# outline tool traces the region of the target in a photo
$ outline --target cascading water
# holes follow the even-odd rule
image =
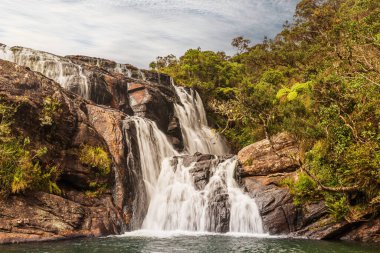
[[[223,222],[229,219],[228,227],[230,232],[254,233],[263,233],[261,217],[258,214],[258,209],[255,203],[250,197],[243,193],[235,181],[233,177],[234,170],[237,162],[235,158],[229,159],[221,163],[210,169],[212,174],[208,183],[203,190],[197,190],[194,186],[193,177],[190,172],[194,167],[194,164],[187,167],[183,165],[183,160],[178,157],[178,163],[173,165],[173,160],[167,159],[164,161],[155,191],[156,193],[151,201],[148,212],[143,224],[143,229],[172,231],[173,230],[213,232],[219,232],[223,231]]]
[[[78,93],[83,97],[89,99],[90,97],[90,92],[88,79],[80,65],[74,63],[68,59],[44,52],[30,49],[29,48],[15,47],[10,48],[4,45],[0,44],[0,59],[10,61],[22,66],[28,67],[32,70],[40,73],[60,84],[64,88],[69,90],[78,89]]]
[[[161,164],[160,171],[147,170],[143,179],[149,181],[147,186],[150,198],[150,204],[142,226],[143,230],[168,231],[178,230],[187,231],[220,232],[263,233],[262,223],[256,203],[240,189],[233,176],[234,171],[237,166],[236,158],[229,159],[222,163],[216,163],[209,169],[211,174],[210,178],[204,189],[196,189],[192,172],[196,163],[184,167],[183,158],[165,156],[164,152],[159,152],[159,156],[154,156],[156,165],[148,168],[156,167],[160,159],[166,157]],[[226,154],[228,149],[222,137],[215,133],[208,127],[204,108],[198,93],[191,89],[187,92],[184,88],[174,86],[177,94],[180,98],[182,104],[175,104],[176,115],[179,119],[183,136],[185,148],[184,153],[202,152],[207,154]],[[145,150],[144,146],[149,140],[149,133],[139,134],[139,145]],[[148,145],[170,145],[164,135],[160,143],[156,142]],[[216,155],[214,161],[218,161]]]
[[[197,152],[220,155],[227,154],[229,151],[225,142],[222,136],[208,127],[207,123],[206,114],[202,101],[198,93],[192,89],[186,90],[186,88],[174,86],[182,104],[174,104],[176,115],[180,121],[186,152],[190,154]]]

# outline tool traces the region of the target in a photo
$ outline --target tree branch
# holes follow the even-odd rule
[[[332,192],[347,193],[351,192],[355,192],[359,191],[359,187],[357,185],[345,187],[332,187],[324,186],[318,179],[318,178],[307,169],[306,166],[302,166],[301,169],[301,170],[305,171],[308,176],[316,183],[318,184],[318,188],[327,191]]]

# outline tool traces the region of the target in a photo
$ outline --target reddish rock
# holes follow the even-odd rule
[[[299,150],[296,141],[289,135],[285,133],[280,134],[272,137],[272,144],[266,139],[255,143],[248,146],[239,151],[238,156],[239,161],[242,165],[242,169],[240,172],[240,177],[253,176],[263,176],[275,173],[288,172],[294,171],[299,167],[298,158]]]

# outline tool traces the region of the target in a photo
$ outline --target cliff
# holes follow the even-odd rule
[[[136,130],[133,115],[139,115],[153,120],[178,150],[183,149],[182,135],[177,119],[174,115],[174,102],[178,101],[169,77],[146,71],[141,71],[129,65],[122,65],[108,60],[79,56],[61,57],[47,53],[19,47],[8,48],[1,43],[1,49],[18,64],[0,60],[0,101],[2,105],[15,105],[17,109],[13,117],[11,131],[22,140],[28,139],[32,152],[42,147],[48,151],[37,161],[43,168],[56,167],[59,173],[56,183],[59,189],[59,194],[54,194],[31,187],[19,193],[1,198],[0,213],[0,243],[49,240],[86,236],[97,236],[121,233],[140,226],[146,210],[146,205],[136,192],[142,189],[139,149],[136,138]],[[104,176],[97,167],[84,163],[81,159],[81,151],[84,147],[99,147],[106,151],[111,161],[111,172]],[[55,108],[46,115],[47,108],[53,103]],[[44,122],[43,117],[48,117],[48,123]]]

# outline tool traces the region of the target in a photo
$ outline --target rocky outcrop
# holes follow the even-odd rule
[[[38,73],[6,61],[0,61],[0,95],[3,102],[20,104],[16,113],[14,126],[19,134],[29,138],[34,148],[45,147],[50,151],[43,159],[42,164],[58,165],[61,173],[58,184],[63,193],[59,196],[46,193],[36,192],[11,197],[4,208],[4,213],[18,205],[25,210],[24,215],[18,214],[0,216],[0,242],[58,239],[76,236],[95,236],[120,233],[126,230],[140,228],[148,206],[144,193],[145,187],[141,176],[139,149],[137,142],[135,121],[127,114],[135,114],[129,106],[129,101],[137,98],[134,92],[128,93],[128,87],[137,82],[144,84],[148,105],[142,115],[147,117],[154,114],[154,120],[164,128],[174,144],[181,150],[182,140],[178,119],[174,118],[173,103],[177,99],[169,80],[159,83],[129,78],[126,74],[115,71],[109,66],[109,71],[84,61],[88,58],[69,57],[72,64],[80,65],[88,77],[91,82],[106,88],[112,98],[107,102],[92,97],[90,102],[75,94],[75,89],[66,90],[52,80]],[[96,146],[108,151],[112,159],[112,171],[109,175],[100,177],[96,170],[80,162],[79,151],[82,145]],[[40,120],[46,99],[57,104],[59,108],[51,116],[52,125],[43,125]],[[91,197],[85,193],[93,191],[93,182],[102,185],[108,185],[107,189]],[[23,220],[28,216],[34,217],[30,221],[20,224],[18,230],[6,225],[16,220]],[[57,220],[45,215],[38,215],[32,212],[49,205],[50,214]],[[75,222],[67,221],[65,216],[70,217],[75,210],[80,210]],[[50,229],[46,229],[55,226],[49,222],[68,223],[73,225]],[[51,200],[49,204],[36,200],[38,195]],[[62,209],[61,202],[72,208]],[[147,75],[151,81],[156,80],[154,76]],[[100,91],[108,96],[108,92]]]
[[[296,141],[287,134],[286,133],[282,133],[273,137],[271,141],[266,139],[255,143],[248,146],[239,151],[238,156],[239,162],[243,165],[242,169],[239,173],[241,177],[252,176],[266,176],[270,174],[286,172],[291,172],[298,168],[298,156],[299,152]]]
[[[183,150],[183,141],[178,119],[174,114],[174,103],[178,103],[179,101],[174,90],[174,87],[170,85],[162,85],[155,83],[148,82],[140,80],[128,84],[128,91],[130,98],[130,104],[135,115],[142,117],[148,118],[155,121],[160,130],[169,135],[171,141],[178,150]]]
[[[271,141],[265,140],[257,142],[241,150],[238,155],[240,166],[237,170],[237,177],[250,195],[256,202],[260,211],[265,231],[276,236],[280,234],[315,239],[333,239],[352,240],[374,242],[380,242],[379,229],[379,218],[369,217],[364,217],[357,222],[337,222],[330,218],[326,207],[323,202],[318,202],[306,204],[302,206],[295,206],[293,199],[289,191],[286,187],[281,186],[281,180],[287,177],[296,177],[296,171],[298,167],[298,146],[296,141],[288,134],[282,133],[273,137]]]

